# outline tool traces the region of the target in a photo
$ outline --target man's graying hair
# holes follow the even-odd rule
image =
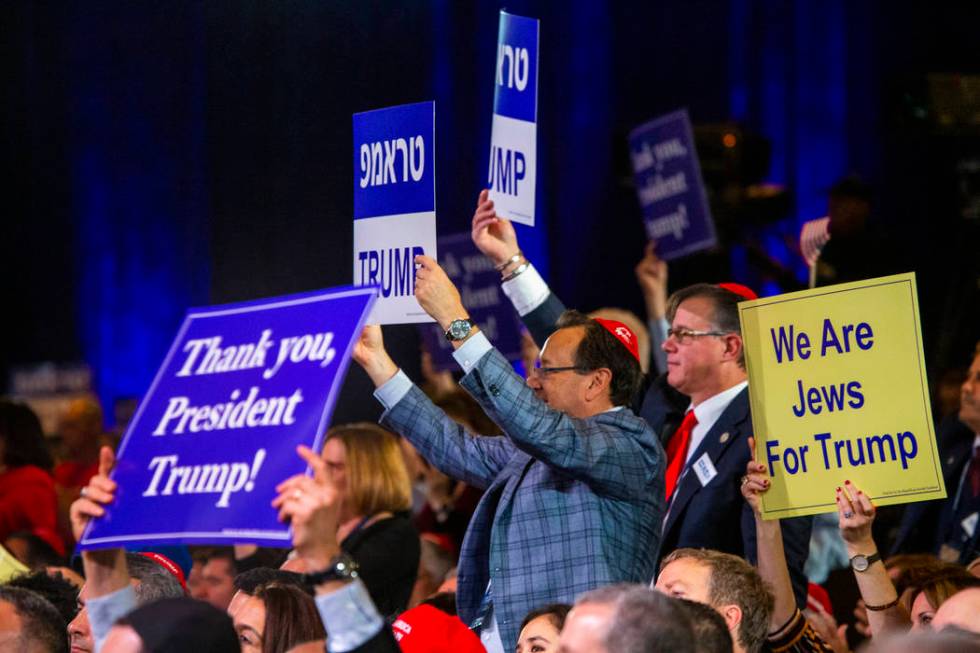
[[[609,389],[610,399],[614,406],[630,406],[642,383],[642,371],[637,360],[622,343],[597,321],[576,310],[566,310],[555,324],[558,329],[573,327],[583,327],[585,331],[584,337],[576,349],[574,365],[583,371],[591,371],[607,367],[612,374]]]
[[[701,298],[709,300],[713,307],[711,319],[713,330],[741,335],[739,316],[737,305],[747,298],[719,286],[705,283],[698,283],[678,290],[669,297],[666,310],[666,320],[672,325],[679,305],[688,299]],[[743,349],[738,362],[741,367],[745,367]]]
[[[148,557],[133,553],[126,553],[126,562],[130,577],[140,581],[135,588],[138,605],[144,605],[165,598],[173,598],[185,596],[185,592],[176,577],[160,564]]]
[[[577,597],[576,606],[587,603],[613,605],[614,611],[609,627],[602,639],[606,651],[618,653],[694,653],[694,637],[691,623],[685,611],[679,606],[677,601],[645,586],[632,584],[615,584],[587,592]]]

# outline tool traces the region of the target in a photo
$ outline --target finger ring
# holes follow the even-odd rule
[[[750,478],[746,475],[741,478],[741,485],[744,485],[749,482]]]
[[[302,490],[298,489],[295,489],[292,495],[292,498],[298,500],[302,497]]]
[[[852,516],[853,518],[853,513],[849,511],[847,511],[843,513],[843,515],[845,519],[850,519]]]
[[[88,488],[87,486],[81,488],[80,495],[82,497],[86,497]]]

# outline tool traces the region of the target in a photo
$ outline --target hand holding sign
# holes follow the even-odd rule
[[[82,489],[80,498],[71,504],[69,513],[73,535],[76,541],[80,541],[87,526],[92,519],[102,517],[105,513],[103,506],[112,503],[115,497],[116,483],[108,476],[115,463],[115,456],[112,449],[107,446],[103,446],[100,451],[98,473],[91,478],[87,486]]]
[[[871,553],[876,549],[872,536],[872,525],[875,514],[875,509],[869,498],[864,493],[848,480],[844,486],[836,488],[836,501],[840,518],[839,525],[841,535],[850,550],[854,552]]]
[[[382,332],[380,325],[366,325],[352,351],[352,358],[364,369],[376,386],[379,386],[391,378],[397,372],[398,368],[388,354],[384,347]]]
[[[473,217],[471,234],[473,242],[479,250],[498,266],[503,264],[519,251],[516,233],[510,221],[497,215],[493,201],[489,197],[489,190],[483,189],[479,195],[476,210]]]
[[[416,298],[424,310],[439,323],[442,328],[447,329],[452,320],[468,318],[459,293],[455,286],[435,260],[425,255],[420,255],[415,258],[415,263],[419,266],[416,272],[415,293]]]
[[[278,495],[271,504],[278,512],[279,521],[290,523],[293,533],[293,545],[309,570],[315,571],[325,568],[333,557],[341,551],[336,538],[339,514],[339,504],[336,490],[328,480],[325,461],[312,450],[304,446],[298,446],[297,452],[313,471],[313,478],[302,474],[292,476],[277,486]]]
[[[770,483],[765,465],[756,461],[754,454],[754,437],[748,437],[748,443],[752,457],[747,465],[746,473],[741,482],[741,492],[743,497],[750,506],[757,517],[761,515],[761,495],[769,489]]]
[[[645,247],[644,256],[636,266],[635,273],[646,303],[649,319],[662,319],[666,314],[668,269],[667,262],[659,258],[655,251],[656,243],[650,240]]]

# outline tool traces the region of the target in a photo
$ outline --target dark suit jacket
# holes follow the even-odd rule
[[[723,413],[689,460],[696,461],[706,452],[718,473],[704,488],[693,471],[685,475],[678,486],[676,496],[665,524],[661,549],[662,556],[677,548],[690,547],[710,548],[745,557],[754,564],[756,560],[756,545],[754,515],[741,496],[740,483],[750,457],[747,441],[752,431],[747,389],[737,396]],[[649,423],[665,446],[679,424],[690,401],[666,383],[666,374],[655,378],[647,377],[634,405],[634,411]],[[812,518],[802,517],[781,520],[785,551],[795,595],[800,606],[805,607],[808,581],[802,570],[808,557]],[[542,305],[521,318],[537,344],[541,345],[555,329],[555,323],[566,307],[552,292]]]
[[[947,495],[947,499],[909,503],[905,508],[896,539],[891,549],[891,554],[906,553],[938,553],[944,537],[954,518],[954,503],[964,475],[964,471],[971,458],[975,433],[952,414],[942,421],[937,432],[938,448]],[[971,540],[964,548],[960,560],[965,565],[980,554],[979,527]]]

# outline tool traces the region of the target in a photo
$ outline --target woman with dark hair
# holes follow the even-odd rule
[[[253,595],[247,598],[233,616],[235,631],[239,638],[242,653],[283,653],[300,644],[325,639],[326,634],[313,598],[297,586],[272,582],[258,587]]]
[[[39,420],[32,410],[23,404],[0,398],[0,541],[4,541],[10,534],[20,531],[26,531],[38,536],[51,545],[60,555],[64,555],[64,545],[57,533],[57,502],[53,479],[49,473],[53,463],[45,443]]]
[[[552,604],[531,611],[524,618],[521,626],[516,653],[554,653],[558,651],[558,640],[566,618],[571,606],[567,604]]]
[[[420,554],[420,538],[410,519],[411,487],[397,437],[377,425],[369,423],[357,423],[332,428],[328,433],[323,453],[328,479],[337,492],[340,505],[340,519],[337,537],[342,551],[352,557],[359,566],[359,573],[382,616],[395,616],[406,609],[417,577]]]

